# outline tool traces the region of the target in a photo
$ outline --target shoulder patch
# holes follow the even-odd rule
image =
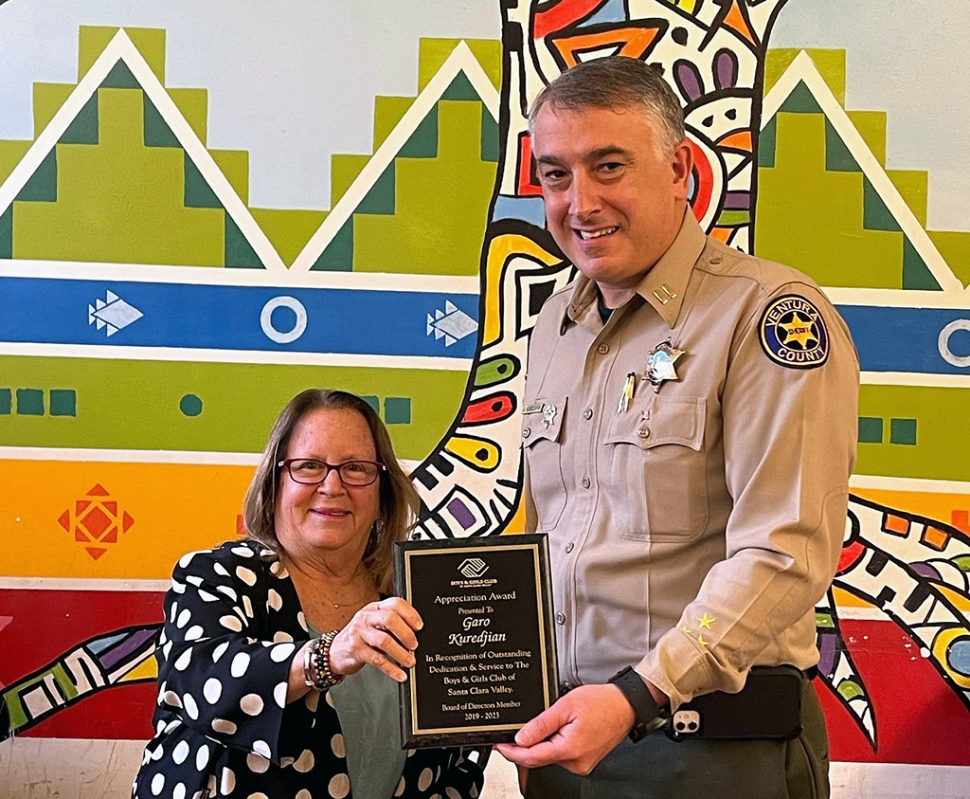
[[[815,305],[802,296],[791,294],[773,300],[764,311],[759,324],[759,335],[763,349],[770,360],[788,368],[805,369],[819,367],[826,362],[829,352],[829,336],[821,313]]]

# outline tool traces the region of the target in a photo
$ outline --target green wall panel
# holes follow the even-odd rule
[[[463,397],[467,373],[416,369],[373,368],[83,359],[50,357],[0,356],[0,372],[9,386],[27,386],[41,391],[52,384],[61,390],[75,390],[78,410],[76,418],[27,417],[14,414],[0,419],[0,446],[64,447],[243,452],[260,452],[276,415],[291,397],[308,386],[339,387],[361,394],[410,399],[410,424],[394,424],[392,435],[398,457],[415,460],[425,457],[447,432]],[[183,397],[192,393],[201,400],[203,409],[198,416],[188,417],[180,407]],[[401,418],[400,402],[393,408],[396,420]]]
[[[99,145],[57,145],[57,202],[33,203],[17,202],[14,217],[13,244],[14,257],[58,260],[224,266],[224,211],[216,208],[185,208],[184,156],[181,148],[145,147],[143,92],[102,88],[99,92]]]
[[[886,435],[881,443],[860,443],[855,473],[862,475],[879,475],[911,478],[970,481],[970,460],[963,455],[970,447],[970,423],[967,411],[970,406],[970,389],[934,387],[863,385],[860,391],[860,416],[886,420]]]

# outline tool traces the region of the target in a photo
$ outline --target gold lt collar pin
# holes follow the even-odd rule
[[[647,361],[647,368],[640,379],[651,382],[655,393],[659,393],[661,385],[667,381],[675,381],[680,379],[675,368],[676,361],[687,352],[671,346],[670,339],[656,346]]]

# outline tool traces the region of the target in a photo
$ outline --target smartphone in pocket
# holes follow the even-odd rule
[[[802,730],[801,713],[801,700],[805,675],[798,669],[788,666],[751,668],[743,690],[733,694],[719,691],[697,697],[676,710],[666,728],[667,736],[677,740],[697,739],[720,740],[769,739],[788,740],[797,737]]]

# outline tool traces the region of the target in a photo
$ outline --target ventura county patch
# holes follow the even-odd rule
[[[763,348],[770,359],[786,367],[805,369],[820,366],[827,360],[829,349],[829,340],[826,326],[819,310],[805,298],[797,295],[787,295],[773,301],[766,309],[760,322],[760,337]]]

